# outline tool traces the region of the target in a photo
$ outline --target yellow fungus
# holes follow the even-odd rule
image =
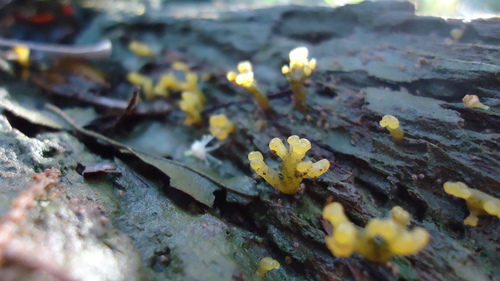
[[[252,169],[271,185],[278,190],[286,194],[296,194],[300,189],[300,184],[304,178],[313,178],[318,177],[328,170],[330,166],[329,160],[325,159],[320,160],[314,163],[310,161],[302,161],[306,153],[311,147],[309,140],[293,135],[288,138],[289,148],[288,150],[280,139],[276,138],[272,139],[269,144],[270,150],[281,158],[283,162],[280,167],[281,176],[264,162],[262,154],[257,151],[250,152],[248,156]]]
[[[29,77],[30,73],[29,68],[31,63],[30,58],[30,50],[27,46],[20,45],[18,46],[13,47],[13,51],[16,57],[16,61],[18,62],[21,67],[21,70],[20,74],[21,78],[25,79]]]
[[[468,217],[464,220],[464,224],[472,226],[476,226],[478,221],[478,216],[485,215],[491,215],[500,218],[500,199],[494,197],[476,189],[469,188],[465,183],[461,182],[451,182],[449,181],[444,183],[443,187],[445,192],[451,195],[461,198],[465,200],[470,213]]]
[[[203,109],[203,103],[201,100],[199,95],[190,91],[186,91],[181,94],[182,99],[179,104],[180,108],[186,113],[186,118],[184,123],[187,125],[197,125],[202,123],[201,112]]]
[[[235,128],[235,125],[228,119],[226,115],[222,114],[218,115],[215,115],[210,117],[209,122],[210,127],[209,128],[210,133],[216,137],[217,139],[222,140],[226,139],[230,133],[234,132]]]
[[[155,55],[155,52],[147,45],[138,41],[130,41],[128,45],[129,50],[133,52],[135,55],[144,57],[153,56]]]
[[[174,91],[181,92],[188,91],[198,96],[198,98],[203,105],[206,101],[206,98],[203,94],[198,85],[198,75],[190,70],[186,64],[178,61],[173,63],[172,67],[174,70],[183,72],[184,78],[183,80],[179,79],[173,71],[170,71],[162,75],[161,76],[155,88],[155,92],[159,95],[168,96],[170,91]]]
[[[484,110],[488,110],[489,108],[489,106],[487,106],[481,103],[477,95],[465,95],[463,99],[462,100],[464,104],[467,108],[478,108]]]
[[[251,63],[248,61],[243,61],[238,64],[237,68],[239,73],[233,72],[228,72],[226,78],[231,82],[246,89],[252,95],[259,106],[264,110],[269,110],[270,106],[269,101],[266,95],[261,92],[257,85],[255,81]]]
[[[160,82],[155,85],[157,86],[154,86],[153,91],[154,96],[160,96],[167,97],[171,94],[170,93],[167,88],[163,87],[161,83],[162,82]]]
[[[410,218],[410,214],[399,206],[393,207],[391,218],[385,219],[381,219],[375,218],[368,222],[364,229],[358,230],[350,220],[345,215],[343,206],[339,202],[334,202],[327,205],[323,210],[323,217],[331,223],[334,229],[332,235],[326,237],[326,242],[327,246],[336,257],[346,257],[351,256],[355,251],[369,260],[376,262],[385,262],[395,255],[401,256],[412,255],[417,253],[423,249],[430,239],[430,235],[425,229],[418,227],[410,231],[406,228]],[[377,241],[380,237],[383,241]]]
[[[180,61],[176,61],[172,64],[172,68],[176,70],[187,72],[190,72],[190,68],[189,67],[186,63]]]
[[[25,46],[20,45],[18,46],[13,47],[13,52],[15,53],[17,62],[23,67],[25,68],[29,67],[30,63],[29,56],[30,58],[30,50],[29,48]]]
[[[402,140],[404,136],[404,131],[401,127],[398,119],[395,117],[391,115],[385,115],[379,123],[381,126],[387,128],[394,140],[395,141],[397,142]]]
[[[139,86],[141,86],[146,99],[153,99],[155,96],[153,85],[153,80],[147,76],[134,72],[130,72],[127,76],[128,81],[133,84]]]
[[[275,269],[279,269],[280,267],[280,263],[270,257],[263,257],[259,262],[258,267],[256,272],[259,277],[261,278],[269,271]]]
[[[304,85],[304,82],[307,77],[311,75],[312,71],[316,66],[316,61],[314,58],[310,60],[308,58],[308,49],[305,47],[299,47],[294,49],[289,53],[290,63],[289,65],[284,65],[282,68],[282,73],[286,75],[290,85],[293,95],[294,107],[301,111],[306,111],[307,107],[306,104],[306,100],[307,90]]]
[[[450,31],[450,35],[454,40],[459,41],[462,37],[464,33],[464,30],[460,28],[455,28]]]

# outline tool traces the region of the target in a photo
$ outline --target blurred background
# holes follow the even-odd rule
[[[339,6],[363,2],[365,0],[179,0],[94,0],[76,0],[82,5],[96,8],[122,10],[129,10],[140,13],[149,7],[155,8],[164,7],[170,7],[180,12],[182,10],[187,14],[190,9],[194,8],[199,12],[204,10],[209,11],[215,9],[219,11],[252,8],[259,8],[278,5],[314,5]],[[408,0],[415,4],[418,14],[450,18],[460,18],[467,19],[492,17],[500,15],[500,0]],[[385,0],[372,0],[375,1],[387,1]],[[196,3],[195,7],[191,6]]]

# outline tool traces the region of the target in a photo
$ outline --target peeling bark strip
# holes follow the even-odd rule
[[[26,189],[20,192],[19,196],[15,199],[13,201],[11,205],[12,207],[1,220],[0,225],[0,268],[8,258],[8,257],[13,256],[13,251],[19,247],[18,243],[13,243],[14,235],[23,219],[25,218],[27,210],[34,207],[35,199],[43,195],[45,190],[52,185],[58,183],[61,172],[54,168],[44,170],[44,172],[33,175],[33,181],[28,184]]]

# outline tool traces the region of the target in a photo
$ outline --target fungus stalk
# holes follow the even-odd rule
[[[318,177],[328,170],[330,166],[329,160],[325,159],[315,162],[302,160],[305,156],[306,152],[312,148],[309,140],[293,135],[288,138],[289,147],[288,151],[281,139],[277,138],[272,139],[269,145],[271,152],[277,154],[283,161],[280,167],[281,175],[271,168],[264,162],[262,153],[256,151],[250,152],[248,156],[252,169],[271,185],[276,189],[286,194],[296,194],[300,189],[300,184],[304,178],[314,178]]]
[[[227,79],[234,84],[242,87],[246,89],[252,95],[259,106],[264,110],[269,110],[270,106],[269,101],[266,95],[264,95],[258,87],[255,81],[251,63],[248,61],[243,61],[238,64],[237,68],[239,73],[233,72],[227,72]]]
[[[464,224],[472,226],[476,226],[478,221],[478,216],[485,215],[489,215],[496,216],[500,219],[500,200],[494,197],[476,189],[470,188],[463,182],[451,182],[449,181],[444,183],[443,187],[445,192],[451,195],[461,198],[465,200],[470,213],[468,217],[464,220]]]
[[[404,135],[404,131],[401,127],[398,119],[395,117],[391,115],[385,115],[379,123],[381,126],[387,128],[393,138],[395,142],[399,142],[403,140]]]
[[[288,81],[289,81],[291,89],[293,96],[294,107],[299,110],[303,112],[307,110],[306,102],[307,90],[304,85],[304,82],[307,77],[311,75],[312,71],[316,66],[316,61],[314,58],[308,61],[308,49],[305,47],[299,47],[294,49],[289,53],[290,63],[289,65],[284,65],[282,68],[282,73],[286,75]]]
[[[347,257],[356,252],[373,262],[385,262],[394,256],[404,256],[416,254],[423,249],[430,239],[430,235],[425,229],[418,227],[411,230],[407,230],[407,225],[410,220],[410,214],[399,206],[395,206],[392,210],[391,218],[385,219],[374,218],[368,222],[364,229],[358,230],[345,214],[343,206],[338,201],[327,205],[323,210],[323,217],[331,223],[334,229],[332,234],[326,237],[326,242],[327,246],[336,257]]]

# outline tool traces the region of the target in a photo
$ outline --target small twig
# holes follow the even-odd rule
[[[0,36],[0,47],[9,47],[24,46],[28,48],[33,51],[44,52],[47,56],[52,57],[77,57],[91,59],[101,59],[109,57],[112,49],[112,44],[110,40],[106,39],[93,45],[83,46],[73,46],[53,44],[46,44],[38,43],[27,41],[23,41],[1,38]]]
[[[63,119],[69,124],[73,127],[73,129],[82,134],[95,139],[98,141],[99,140],[107,142],[107,144],[116,147],[120,149],[129,150],[127,146],[113,140],[107,137],[90,130],[85,129],[81,127],[72,119],[58,107],[51,104],[46,104],[45,107],[53,112]]]
[[[102,135],[93,131],[85,129],[77,125],[75,121],[71,119],[68,115],[59,108],[55,106],[50,104],[46,104],[45,107],[52,111],[71,125],[76,132],[88,137],[94,138],[96,141],[100,141],[105,144],[109,146],[113,147],[122,152],[126,153],[130,153],[140,158],[139,154],[145,154],[150,157],[154,157],[173,164],[174,165],[187,169],[194,172],[219,185],[219,181],[207,174],[199,171],[191,167],[176,161],[170,160],[157,156],[150,155],[138,149],[132,149],[127,146]],[[245,195],[245,193],[231,188],[231,192],[238,194]]]
[[[114,125],[115,128],[127,115],[129,115],[135,109],[138,103],[138,99],[139,93],[141,89],[140,87],[135,87],[134,90],[132,97],[131,97],[127,106],[125,110],[117,119]]]

